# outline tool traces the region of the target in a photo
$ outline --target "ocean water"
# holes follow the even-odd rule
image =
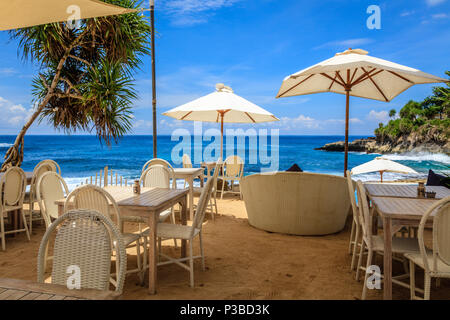
[[[145,162],[152,158],[152,136],[127,136],[121,139],[118,144],[114,144],[110,147],[100,143],[96,136],[75,135],[25,136],[24,161],[22,167],[25,171],[31,171],[38,162],[44,159],[53,159],[61,166],[62,174],[71,189],[89,177],[94,175],[107,166],[125,178],[130,179],[138,178],[142,167]],[[279,136],[279,157],[278,170],[285,170],[296,162],[304,171],[311,172],[338,175],[343,176],[344,154],[341,152],[333,152],[317,151],[313,149],[328,143],[343,140],[344,136]],[[386,173],[384,177],[385,181],[399,179],[425,177],[429,169],[450,173],[450,156],[443,154],[411,153],[405,154],[391,154],[381,156],[411,167],[417,171],[419,175],[407,175],[391,173]],[[249,152],[254,151],[259,155],[258,145],[250,145],[247,138],[245,145],[235,146],[235,152],[245,152],[245,175],[261,172],[261,168],[268,168],[268,164],[261,163],[259,156],[257,164],[249,159]],[[168,160],[176,167],[182,167],[171,160],[172,150],[180,141],[172,141],[171,136],[158,136],[158,157]],[[349,169],[371,160],[382,155],[351,152],[349,156]],[[0,152],[1,158],[14,141],[15,136],[0,136]],[[374,180],[379,180],[379,173],[355,176],[363,181]],[[366,137],[360,136],[352,136],[350,140]],[[211,143],[204,141],[202,149]],[[194,159],[194,150],[190,157]],[[271,150],[269,145],[269,154]]]

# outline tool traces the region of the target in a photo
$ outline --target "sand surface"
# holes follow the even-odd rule
[[[251,227],[248,223],[244,203],[233,196],[219,201],[219,214],[213,222],[208,214],[203,228],[207,271],[202,271],[200,261],[195,261],[195,288],[189,288],[189,272],[175,265],[161,266],[158,270],[158,294],[153,296],[148,295],[146,289],[137,285],[137,275],[127,275],[124,291],[123,299],[354,299],[360,299],[362,290],[362,281],[358,282],[354,279],[355,272],[350,271],[350,257],[348,253],[349,223],[343,231],[337,234],[317,237],[291,236],[265,232]],[[43,226],[35,225],[30,243],[24,234],[20,234],[13,238],[7,238],[7,252],[0,251],[0,277],[36,280],[36,263],[39,244],[45,231]],[[442,280],[438,289],[433,280],[432,299],[450,299],[450,281]],[[409,299],[409,290],[393,285],[393,299]],[[179,249],[173,248],[173,241],[167,241],[163,243],[164,253],[171,255],[179,255]],[[369,290],[368,299],[382,299],[382,290]],[[129,266],[135,267],[135,249],[128,249]],[[422,272],[417,270],[418,286],[422,286]],[[402,265],[394,263],[394,272],[402,272]],[[378,257],[376,263],[382,266],[382,257]],[[195,243],[195,249],[198,253],[198,239]]]

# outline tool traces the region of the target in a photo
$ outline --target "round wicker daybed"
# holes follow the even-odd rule
[[[350,202],[345,178],[331,175],[291,172],[279,172],[268,174],[256,174],[245,177],[240,183],[250,225],[263,230],[280,233],[298,235],[324,235],[338,232],[343,229],[350,209]]]

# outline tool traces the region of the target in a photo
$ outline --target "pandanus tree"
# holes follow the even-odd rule
[[[26,60],[39,64],[39,73],[33,80],[32,90],[35,102],[32,115],[26,122],[17,136],[13,145],[7,151],[1,168],[2,172],[11,166],[20,166],[23,160],[24,150],[24,137],[32,123],[46,121],[56,129],[68,133],[79,131],[94,132],[104,144],[110,145],[132,129],[132,103],[137,98],[133,76],[142,63],[142,57],[149,53],[149,42],[150,26],[141,12],[121,15],[82,20],[75,27],[70,23],[56,23],[14,30],[10,32],[10,37],[19,42],[19,54]],[[136,0],[103,0],[106,2],[128,8],[137,8],[139,4]]]

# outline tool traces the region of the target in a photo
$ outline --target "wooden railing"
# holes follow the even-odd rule
[[[90,176],[92,177],[88,178],[83,182],[81,182],[81,185],[86,184],[90,184],[95,185],[100,187],[113,186],[128,186],[128,180],[119,175],[117,171],[109,170],[108,166],[104,166],[106,167],[98,173],[95,174],[95,176]]]

